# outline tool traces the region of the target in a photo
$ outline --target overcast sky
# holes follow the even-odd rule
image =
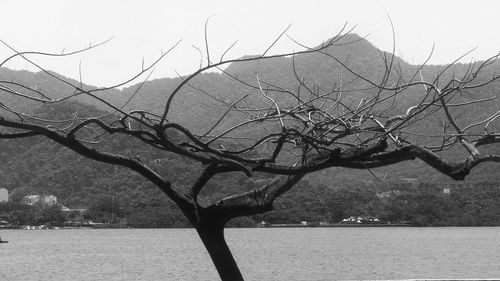
[[[198,0],[194,1],[100,0],[71,1],[67,0],[1,0],[0,38],[20,51],[32,50],[59,53],[63,50],[71,51],[112,38],[110,42],[103,46],[71,58],[50,58],[30,57],[46,68],[78,80],[80,61],[83,81],[89,85],[106,86],[125,80],[140,70],[142,59],[149,63],[182,38],[181,44],[156,68],[152,78],[176,76],[175,71],[185,75],[194,70],[199,66],[200,55],[193,45],[204,50],[204,25],[209,16],[208,36],[212,59],[218,57],[237,39],[237,45],[227,54],[225,58],[236,58],[248,54],[262,53],[288,25],[292,25],[287,34],[301,42],[312,46],[317,45],[336,34],[346,22],[350,28],[356,26],[354,32],[365,37],[378,48],[389,51],[392,47],[392,32],[388,16],[393,21],[396,35],[396,54],[411,63],[422,63],[428,55],[434,43],[436,48],[430,63],[439,64],[450,62],[472,48],[478,47],[468,59],[480,60],[497,54],[500,49],[500,37],[497,32],[500,25],[500,1],[490,0],[461,1],[435,0],[394,1],[356,0],[297,1],[293,0],[279,1],[263,0],[233,1]],[[272,49],[270,53],[287,52],[300,48],[285,37]],[[6,66],[15,69],[32,69],[27,62],[16,60]],[[0,46],[0,56],[2,60],[11,54],[6,47]]]

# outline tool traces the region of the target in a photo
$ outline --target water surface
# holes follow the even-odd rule
[[[246,280],[350,280],[354,279],[493,278],[500,278],[500,228],[353,228],[290,228],[230,229],[226,231],[227,239]],[[218,280],[218,276],[195,231],[191,229],[76,229],[72,230],[0,230],[0,236],[9,243],[0,245],[0,280],[69,280],[73,281],[94,280]]]

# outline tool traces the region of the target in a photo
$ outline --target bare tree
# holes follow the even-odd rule
[[[369,170],[418,158],[439,172],[456,180],[463,180],[475,166],[484,162],[500,162],[500,156],[480,153],[482,146],[500,143],[500,135],[491,130],[500,116],[500,111],[487,114],[469,110],[470,106],[490,101],[495,97],[475,98],[474,92],[498,79],[496,75],[482,76],[496,61],[496,56],[482,62],[469,64],[461,73],[451,73],[453,64],[440,70],[433,79],[424,80],[423,66],[414,68],[411,74],[403,73],[396,57],[380,51],[380,71],[371,76],[350,67],[349,60],[336,55],[336,47],[355,46],[359,40],[347,40],[343,31],[321,45],[313,48],[302,45],[302,51],[276,55],[267,55],[274,42],[261,55],[227,60],[222,59],[229,49],[215,62],[206,43],[206,59],[197,71],[186,77],[165,97],[163,112],[157,113],[146,110],[125,110],[125,104],[113,104],[98,94],[106,90],[119,87],[150,71],[169,51],[165,52],[152,64],[144,67],[136,76],[113,87],[89,89],[49,72],[32,60],[34,56],[65,56],[73,53],[54,54],[17,51],[0,63],[1,67],[19,56],[48,74],[53,79],[73,89],[67,95],[55,97],[34,87],[0,79],[0,91],[31,104],[56,104],[82,96],[90,97],[107,108],[110,113],[103,116],[80,117],[76,115],[70,120],[47,120],[9,106],[1,101],[0,138],[9,139],[43,136],[88,158],[113,165],[124,166],[138,173],[162,190],[180,209],[197,231],[222,280],[244,280],[224,238],[225,223],[236,217],[260,214],[273,210],[273,201],[289,190],[307,174],[333,167]],[[118,135],[138,140],[144,145],[159,151],[167,151],[190,159],[203,165],[204,169],[194,180],[189,190],[180,190],[151,166],[134,157],[119,155],[100,150],[95,144],[105,136],[112,137]],[[191,129],[186,124],[171,122],[174,101],[181,98],[186,88],[208,95],[222,110],[204,131]],[[276,175],[273,179],[247,192],[234,194],[208,204],[200,204],[199,195],[213,176],[225,173],[242,173],[249,177],[257,173]],[[245,77],[237,76],[223,69],[227,65],[267,62],[286,57],[293,59],[289,73],[296,83],[292,85],[278,85],[259,76],[260,73],[248,73]],[[329,63],[335,64],[340,70],[335,81],[330,81],[330,88],[320,87],[301,71],[296,61],[301,57],[314,54]],[[200,75],[211,70],[218,70],[240,87],[231,100],[223,99],[192,82]],[[432,134],[413,131],[415,126],[425,122],[435,126]],[[399,106],[398,100],[411,97],[412,105],[406,109]],[[459,123],[457,113],[471,115],[466,124]],[[451,151],[453,161],[442,157],[439,153]]]

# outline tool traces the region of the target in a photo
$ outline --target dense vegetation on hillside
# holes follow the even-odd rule
[[[353,217],[378,218],[383,222],[400,223],[410,223],[414,225],[500,225],[500,187],[498,182],[479,182],[453,183],[437,181],[409,183],[379,179],[372,176],[354,181],[347,175],[324,185],[325,180],[316,180],[322,173],[316,173],[301,182],[275,203],[276,210],[262,215],[234,220],[229,224],[235,226],[253,226],[262,221],[273,224],[295,224],[305,221],[313,224],[323,222],[336,223],[345,218]],[[11,201],[18,202],[26,194],[55,194],[63,205],[72,208],[89,208],[84,219],[105,223],[124,223],[134,227],[188,227],[189,223],[169,199],[158,189],[138,175],[125,169],[91,161],[52,142],[39,138],[29,138],[16,141],[0,140],[1,156],[4,162],[0,171],[1,184],[11,192]],[[193,180],[191,174],[201,168],[184,158],[171,154],[157,155],[147,148],[142,149],[140,155],[130,155],[131,150],[141,145],[126,139],[116,138],[101,142],[108,150],[132,157],[136,157],[155,166],[179,186],[186,186]],[[0,212],[2,219],[21,224],[62,224],[60,210],[51,209],[47,211],[11,203],[2,205]],[[248,183],[243,176],[220,176],[211,182],[200,198],[207,204],[226,196],[233,187],[245,191],[266,180],[265,176],[258,176]],[[69,103],[55,108],[39,109],[40,114],[58,115],[62,119],[72,114],[77,107],[81,116],[96,115],[104,113],[91,106]],[[443,194],[443,188],[451,188],[450,196]],[[483,174],[484,179],[499,176],[495,173],[488,176]]]

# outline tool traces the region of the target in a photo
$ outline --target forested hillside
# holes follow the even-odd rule
[[[394,221],[412,221],[418,224],[466,224],[467,218],[445,219],[459,213],[473,215],[474,211],[464,212],[464,208],[474,208],[465,203],[465,195],[475,196],[471,190],[476,188],[480,194],[492,194],[500,199],[493,189],[500,188],[499,164],[476,168],[465,184],[456,185],[458,193],[451,194],[457,200],[446,209],[439,209],[442,189],[450,184],[450,180],[419,161],[410,161],[403,164],[370,170],[352,170],[333,168],[310,175],[276,203],[278,211],[255,217],[250,222],[264,220],[280,223],[296,223],[302,220],[335,222],[346,216],[376,216]],[[186,226],[187,222],[178,210],[161,191],[139,176],[125,169],[91,161],[69,150],[43,138],[28,138],[20,140],[0,140],[0,187],[8,188],[14,201],[29,193],[55,194],[63,205],[75,208],[91,208],[93,219],[110,222],[118,217],[127,219],[130,224],[138,226]],[[302,55],[228,65],[222,73],[205,73],[194,79],[173,101],[172,122],[178,122],[192,129],[194,133],[205,133],[208,125],[221,117],[228,105],[245,96],[245,105],[262,102],[257,90],[248,90],[240,81],[256,86],[258,76],[259,82],[303,92],[305,99],[329,90],[332,84],[342,84],[344,103],[350,106],[372,93],[373,89],[354,93],[348,90],[362,87],[364,82],[333,61],[326,61],[320,53]],[[118,137],[95,144],[106,150],[139,159],[153,166],[177,186],[184,187],[193,181],[191,175],[200,171],[200,167],[177,155],[164,153],[158,154],[140,143]],[[169,94],[184,78],[164,78],[118,90],[108,90],[99,93],[99,97],[119,106],[124,105],[126,109],[145,110],[161,113]],[[373,80],[382,80],[386,62],[382,59],[387,55],[356,35],[350,35],[345,40],[359,42],[350,45],[338,44],[324,51],[333,54],[351,69]],[[103,116],[112,111],[86,95],[61,105],[37,107],[0,91],[0,98],[3,104],[35,113],[39,116],[61,119],[82,118],[86,116]],[[0,80],[33,86],[61,97],[69,91],[67,85],[50,82],[45,72],[34,73],[0,68]],[[202,195],[202,201],[213,202],[228,194],[230,189],[248,190],[267,176],[259,174],[249,182],[238,176],[220,176],[210,182]],[[458,122],[477,123],[500,109],[500,99],[492,99],[486,103],[473,103],[464,108],[478,113],[474,120],[460,119],[460,112],[455,112]],[[421,91],[412,88],[396,99],[387,101],[387,107],[393,112],[402,114],[417,101]],[[478,92],[464,92],[460,98],[464,102],[492,97],[500,93],[500,82],[494,82]],[[404,211],[395,211],[408,194],[424,203],[423,198],[437,198],[424,213],[417,203],[407,208],[414,213],[396,217]],[[393,63],[400,72],[392,74],[388,79],[416,79],[408,76],[419,68],[395,57]],[[399,189],[409,179],[423,187],[421,193],[414,190],[383,200],[378,194]],[[420,134],[433,134],[426,122],[439,122],[440,115],[410,127],[418,140]],[[469,66],[456,63],[440,80],[446,81],[455,76],[459,77]],[[445,66],[425,66],[420,70],[423,77],[433,79]],[[242,112],[230,112],[222,121],[222,128],[231,126],[239,122]],[[486,70],[500,72],[500,64],[495,63]],[[284,93],[278,99],[286,107],[288,96]],[[258,129],[245,131],[250,135],[260,135]],[[490,208],[490,216],[498,216],[498,209]],[[433,218],[424,217],[430,210],[437,215]],[[97,88],[92,86],[84,86],[87,90]]]

